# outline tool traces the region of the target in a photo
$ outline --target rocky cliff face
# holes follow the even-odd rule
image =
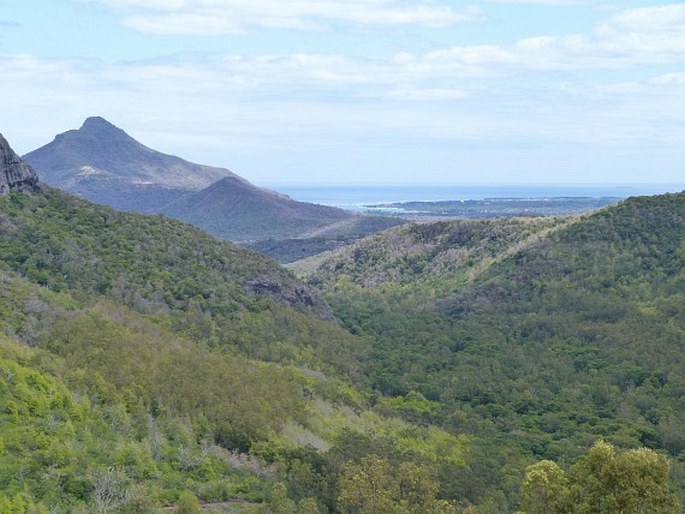
[[[12,149],[4,137],[0,133],[0,194],[5,195],[11,190],[23,192],[38,192],[40,187],[37,175],[33,168],[24,162]]]

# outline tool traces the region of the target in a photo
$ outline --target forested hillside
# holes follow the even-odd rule
[[[213,239],[196,229],[167,218],[118,213],[48,188],[40,194],[11,193],[0,199],[0,312],[2,377],[0,507],[15,512],[149,512],[184,501],[220,504],[224,509],[270,512],[282,506],[303,512],[338,511],[357,504],[355,475],[380,472],[389,479],[400,469],[410,482],[383,500],[394,512],[397,505],[420,505],[427,512],[456,512],[456,503],[438,499],[440,482],[436,469],[464,469],[469,439],[431,426],[410,424],[372,407],[373,395],[353,389],[351,379],[363,389],[366,342],[340,328],[326,304],[272,260]]]
[[[671,476],[682,492],[684,484],[685,439],[682,429],[685,419],[685,194],[633,199],[590,216],[569,220],[460,221],[402,227],[371,237],[350,248],[335,252],[322,262],[298,263],[298,270],[308,271],[310,284],[320,288],[348,329],[371,342],[367,373],[375,389],[389,396],[409,398],[418,394],[435,403],[436,409],[422,417],[455,432],[484,438],[480,463],[491,462],[486,470],[476,470],[462,479],[468,499],[476,503],[489,502],[502,512],[513,510],[514,487],[506,486],[516,472],[508,467],[515,455],[545,458],[567,465],[596,440],[605,439],[624,449],[645,446],[670,454],[676,464]]]
[[[0,512],[196,512],[201,504],[232,512],[323,513],[409,513],[590,512],[601,496],[605,513],[637,506],[648,512],[676,512],[680,507],[668,488],[685,489],[683,420],[685,319],[685,194],[637,199],[583,218],[443,222],[398,227],[295,268],[309,273],[309,286],[265,256],[216,240],[200,230],[165,217],[120,213],[44,186],[20,193],[11,186],[0,202]],[[623,493],[630,490],[650,491],[636,496]]]

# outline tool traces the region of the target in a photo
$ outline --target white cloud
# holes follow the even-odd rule
[[[677,72],[657,75],[648,80],[589,86],[581,82],[532,89],[527,82],[485,78],[459,79],[460,68],[426,65],[402,55],[390,61],[357,60],[340,56],[300,54],[285,56],[227,56],[221,59],[196,56],[114,64],[88,60],[49,60],[28,56],[0,57],[0,94],[14,100],[2,115],[6,122],[29,115],[39,122],[49,110],[51,120],[97,114],[119,116],[135,125],[149,118],[149,125],[175,126],[179,132],[215,140],[218,133],[245,147],[247,138],[285,137],[291,132],[304,142],[323,134],[394,135],[416,133],[423,137],[479,139],[517,137],[583,141],[630,140],[653,136],[671,140],[683,131],[670,130],[660,134],[659,128],[685,116],[685,106],[679,100],[685,92],[685,73]],[[78,119],[55,130],[79,125]],[[451,54],[439,58],[450,61]]]
[[[677,72],[675,73],[669,73],[660,75],[650,80],[649,83],[655,85],[669,87],[680,87],[685,94],[685,72]]]
[[[437,88],[431,89],[402,89],[389,91],[384,97],[389,100],[427,102],[460,100],[470,96],[467,92],[459,89]]]
[[[431,52],[421,55],[403,54],[402,59],[408,63],[413,61],[415,66],[422,69],[463,70],[476,74],[480,71],[484,75],[501,74],[513,71],[535,70],[544,71],[566,70],[621,69],[641,66],[679,62],[685,59],[685,4],[673,4],[664,6],[627,10],[618,14],[606,22],[599,25],[589,34],[539,36],[524,38],[508,46],[499,45],[457,46]]]
[[[214,35],[242,33],[252,27],[297,29],[302,30],[319,30],[335,23],[348,23],[358,25],[406,25],[415,24],[433,27],[449,26],[458,23],[480,20],[483,16],[481,10],[473,5],[457,11],[448,5],[426,0],[415,0],[411,2],[395,0],[177,0],[168,2],[157,0],[85,0],[101,2],[121,12],[124,24],[130,28],[146,33],[167,35],[176,34],[210,36]]]

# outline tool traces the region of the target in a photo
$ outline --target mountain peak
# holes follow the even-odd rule
[[[84,132],[99,136],[108,136],[106,137],[122,136],[132,140],[132,138],[122,130],[102,117],[98,116],[87,117],[78,132]]]
[[[98,126],[116,127],[111,123],[104,118],[100,116],[93,116],[86,118],[81,128],[87,128],[91,127]]]
[[[109,204],[130,211],[134,195],[156,195],[151,204],[168,203],[170,195],[174,197],[189,191],[199,191],[225,176],[234,175],[229,170],[190,163],[178,157],[158,152],[144,145],[102,117],[93,116],[86,119],[80,128],[58,134],[52,142],[23,156],[34,167],[44,182],[83,196],[97,202],[105,197],[92,194],[98,191],[110,198]]]
[[[36,172],[15,153],[1,133],[0,135],[0,194],[4,194],[13,190],[23,192],[38,192],[40,189]]]

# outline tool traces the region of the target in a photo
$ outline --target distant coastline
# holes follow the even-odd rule
[[[527,184],[482,185],[434,184],[319,184],[270,183],[260,185],[287,195],[299,201],[338,207],[354,211],[366,210],[369,206],[413,202],[427,202],[516,198],[536,199],[541,198],[614,198],[622,199],[632,196],[652,195],[685,190],[685,184],[632,184],[620,185],[598,184],[583,185],[577,184],[549,184],[545,185]]]

